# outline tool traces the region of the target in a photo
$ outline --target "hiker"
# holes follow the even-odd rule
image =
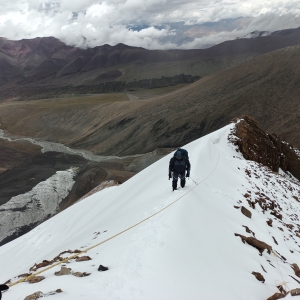
[[[10,288],[8,286],[4,284],[0,284],[0,299],[2,299],[2,291],[8,290]]]
[[[177,189],[177,184],[178,178],[179,176],[181,180],[180,182],[182,189],[185,185],[185,178],[190,176],[190,163],[188,158],[188,154],[186,150],[182,149],[178,148],[180,149],[177,149],[170,161],[169,166],[169,180],[171,179],[172,175],[171,173],[173,172],[173,178],[172,185],[173,191]]]

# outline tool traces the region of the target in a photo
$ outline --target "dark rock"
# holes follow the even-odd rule
[[[287,295],[287,292],[282,285],[278,285],[277,287],[280,292],[285,295]]]
[[[282,141],[279,137],[274,134],[268,135],[261,129],[256,120],[249,116],[242,116],[242,118],[236,121],[235,136],[239,139],[230,139],[239,149],[245,159],[254,161],[268,167],[273,171],[278,172],[279,168],[286,172],[289,172],[300,181],[300,163],[299,150],[296,149],[288,143]]]
[[[265,273],[267,273],[267,272],[263,266],[261,265],[262,268]]]
[[[62,266],[60,271],[54,273],[54,275],[59,276],[66,275],[70,275],[71,273],[71,268],[67,268],[63,266]]]
[[[88,256],[81,256],[83,257],[78,257],[76,258],[76,262],[87,261],[92,259]]]
[[[22,278],[27,277],[33,274],[31,273],[26,273],[18,275],[19,278]]]
[[[298,282],[299,285],[300,283],[300,281],[298,280],[294,277],[290,275],[289,276],[295,280],[297,282]]]
[[[274,236],[272,236],[273,239],[276,245],[278,245],[278,243]]]
[[[246,217],[251,218],[252,217],[252,213],[246,208],[243,206],[241,207],[241,211]]]
[[[253,237],[248,237],[235,233],[235,236],[237,236],[241,237],[243,243],[247,242],[250,245],[258,249],[260,253],[261,256],[263,252],[266,249],[269,255],[270,253],[271,255],[272,247],[264,242],[260,241]]]
[[[276,210],[273,210],[270,214],[281,220],[282,220],[282,214],[278,213]]]
[[[250,230],[248,226],[243,225],[243,226],[245,229],[247,233],[252,233],[253,235],[254,237],[255,235],[255,234],[251,229]]]
[[[256,278],[257,280],[263,282],[264,284],[265,280],[262,274],[258,272],[252,272],[252,273]]]
[[[236,130],[235,134],[238,139],[234,142],[238,147],[240,151],[243,155],[245,159],[254,161],[262,164],[269,167],[272,171],[278,171],[280,163],[277,151],[274,145],[266,133],[261,129],[256,121],[252,117],[248,116],[242,116],[241,120],[236,123]]]
[[[251,208],[255,209],[255,206],[256,202],[255,201],[247,200],[248,203]]]
[[[40,268],[45,267],[52,264],[53,263],[52,261],[44,260],[42,260],[44,261],[38,264],[35,264],[34,266],[30,268],[30,271],[35,271]]]
[[[35,276],[27,280],[30,284],[38,283],[39,282],[45,279],[45,277],[43,276]]]
[[[297,196],[293,196],[294,199],[298,202],[300,202],[299,198]]]
[[[109,270],[109,268],[102,265],[101,264],[98,268],[98,271],[105,271]]]
[[[290,292],[292,296],[295,296],[300,295],[300,288],[297,288],[290,291]]]
[[[25,300],[36,300],[43,297],[45,295],[40,291],[34,293],[30,295],[28,295],[28,296],[23,299]]]
[[[247,227],[249,226],[244,226],[243,224],[243,226],[245,229],[247,233],[251,233],[252,231]]]
[[[80,272],[77,272],[73,273],[74,276],[79,277],[85,277],[90,275],[92,273]]]
[[[295,263],[293,264],[291,264],[292,269],[293,269],[296,276],[299,277],[300,277],[300,270],[297,264]]]
[[[300,180],[300,160],[298,155],[297,154],[297,149],[293,148],[293,146],[280,140],[280,138],[274,134],[269,135],[269,136],[276,148],[278,156],[280,159],[280,163],[279,167],[285,172],[289,172],[295,177],[299,180]]]
[[[266,299],[269,300],[275,300],[280,299],[285,297],[285,295],[281,293],[275,293],[275,294],[268,298]]]

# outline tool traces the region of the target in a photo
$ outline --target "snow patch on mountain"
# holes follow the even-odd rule
[[[256,31],[258,30],[251,32],[243,36],[236,38],[239,39],[246,39],[257,38],[271,35],[271,32],[269,31]]]
[[[0,206],[0,242],[13,235],[18,235],[28,228],[38,224],[46,218],[53,216],[56,213],[60,203],[69,193],[75,183],[74,178],[76,174],[76,169],[70,169],[65,171],[59,171],[51,177],[35,186],[32,190],[24,194],[13,197],[6,203]]]

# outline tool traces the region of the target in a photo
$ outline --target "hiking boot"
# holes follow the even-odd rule
[[[177,181],[173,181],[172,184],[173,191],[176,190],[177,190]]]
[[[186,181],[185,180],[181,180],[181,187],[183,188],[185,185]]]

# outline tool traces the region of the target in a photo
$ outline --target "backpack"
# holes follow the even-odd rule
[[[189,159],[188,155],[188,151],[184,149],[180,148],[179,148],[175,151],[174,156],[175,157],[176,156],[178,151],[180,151],[182,156],[187,158],[188,159]]]

